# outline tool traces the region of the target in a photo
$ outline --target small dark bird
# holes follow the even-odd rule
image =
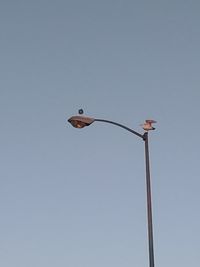
[[[78,112],[81,116],[84,112],[83,109],[79,109]]]

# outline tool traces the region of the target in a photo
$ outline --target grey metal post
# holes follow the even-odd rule
[[[96,119],[88,117],[74,116],[68,120],[74,127],[78,128],[82,128],[86,126],[88,126],[95,121],[109,123],[120,127],[130,132],[143,139],[145,143],[145,155],[146,175],[146,181],[147,201],[147,215],[148,233],[149,253],[149,267],[154,267],[154,257],[153,236],[153,231],[152,214],[152,210],[151,191],[151,187],[150,170],[149,153],[148,136],[148,132],[145,132],[143,135],[119,123],[108,120],[102,119]],[[153,126],[150,130],[154,130]],[[150,121],[152,122],[150,123],[154,122],[156,121]]]
[[[151,185],[150,172],[149,153],[148,136],[148,132],[146,132],[143,137],[145,144],[145,153],[146,171],[146,181],[147,199],[147,208],[148,226],[148,232],[149,250],[149,265],[150,267],[154,267],[154,256],[153,237],[153,231],[152,214],[152,210],[151,191]]]

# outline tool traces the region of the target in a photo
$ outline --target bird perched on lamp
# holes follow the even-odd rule
[[[144,121],[146,122],[143,124],[141,124],[142,127],[145,131],[154,130],[156,129],[152,126],[153,123],[157,123],[155,122],[157,121],[149,119]]]

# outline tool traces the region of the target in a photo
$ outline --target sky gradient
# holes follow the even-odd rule
[[[153,213],[155,256],[155,266],[164,267],[179,267],[198,266],[200,261],[200,218],[199,207],[200,199],[199,154],[200,78],[200,5],[199,1],[171,0],[167,1],[91,0],[24,1],[2,0],[0,6],[0,50],[1,56],[0,73],[0,120],[1,124],[0,153],[1,166],[0,171],[0,265],[4,267],[115,267],[148,266],[144,145],[139,138],[117,127],[108,124],[96,123],[81,130],[72,128],[67,122],[68,117],[76,114],[81,107],[88,116],[116,121],[142,133],[140,125],[146,119],[151,118],[157,120],[156,131],[150,133],[150,147],[153,205]]]

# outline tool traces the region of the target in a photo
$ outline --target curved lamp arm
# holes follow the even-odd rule
[[[115,125],[120,127],[130,132],[143,139],[143,140],[145,139],[145,135],[143,135],[119,123],[113,121],[102,119],[97,119],[89,117],[81,116],[73,116],[67,120],[69,121],[67,122],[71,123],[72,126],[76,128],[82,128],[91,124],[96,121],[99,122],[103,122]]]
[[[94,119],[94,121],[104,122],[112,124],[120,127],[134,134],[143,139],[144,139],[144,135],[141,134],[137,132],[132,129],[125,126],[119,123],[113,121],[102,119]]]

